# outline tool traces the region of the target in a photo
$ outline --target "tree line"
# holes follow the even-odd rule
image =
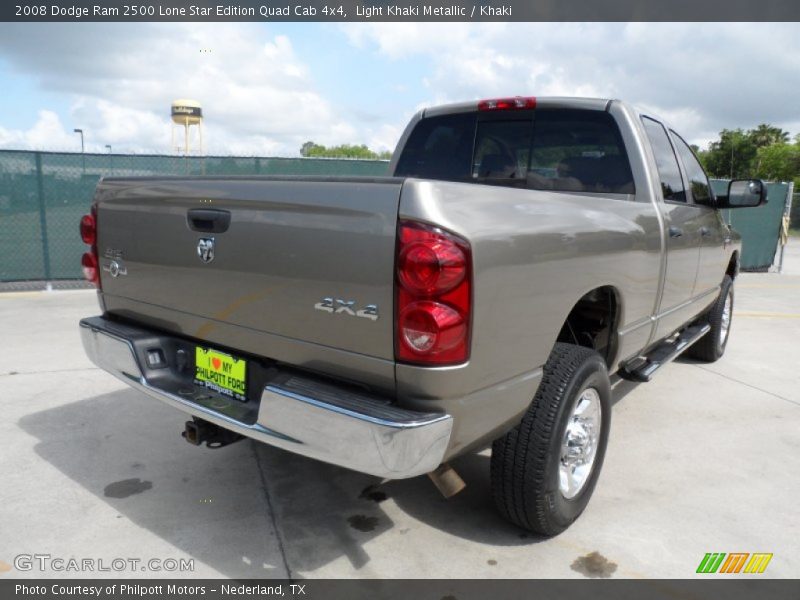
[[[388,151],[378,152],[372,150],[363,144],[359,145],[343,144],[329,147],[310,141],[303,143],[300,149],[300,153],[302,157],[333,158],[370,159],[374,160],[379,159],[390,159],[392,153]]]
[[[725,129],[720,132],[718,139],[710,143],[707,149],[703,150],[693,147],[709,176],[716,178],[759,178],[772,181],[795,181],[796,186],[800,188],[800,133],[790,140],[790,134],[780,128],[767,124],[761,124],[755,128],[747,130],[739,129]]]

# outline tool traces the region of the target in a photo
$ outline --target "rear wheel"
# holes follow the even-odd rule
[[[733,281],[729,275],[725,275],[721,288],[720,295],[705,317],[711,328],[709,332],[688,349],[687,354],[691,357],[706,362],[713,362],[721,358],[725,351],[729,336],[732,319],[734,296]]]
[[[493,444],[491,462],[492,495],[496,506],[503,517],[521,527],[540,534],[551,536],[562,532],[582,513],[588,503],[600,472],[607,444],[611,409],[609,379],[604,359],[592,349],[557,342],[544,368],[543,379],[531,404],[520,424]]]

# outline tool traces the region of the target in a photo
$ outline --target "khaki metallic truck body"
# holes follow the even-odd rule
[[[223,177],[104,179],[97,190],[97,241],[101,286],[98,296],[104,315],[80,322],[85,347],[93,361],[128,383],[193,416],[291,451],[384,477],[403,478],[427,472],[455,456],[484,447],[516,425],[532,401],[553,345],[563,337],[577,305],[588,300],[609,310],[604,329],[591,342],[604,357],[613,374],[697,318],[717,300],[725,273],[736,274],[740,240],[723,222],[719,209],[693,201],[685,165],[680,174],[687,192],[684,202],[665,201],[655,157],[639,112],[620,101],[540,97],[532,113],[559,109],[608,113],[618,128],[633,178],[632,193],[550,190],[414,177],[361,178]],[[396,360],[396,256],[398,224],[407,220],[434,225],[467,241],[471,252],[471,323],[468,361],[448,366],[422,366]],[[206,394],[191,386],[193,348],[197,343],[248,359],[248,402]],[[439,116],[476,112],[476,102],[430,109],[415,116],[401,140],[389,170],[396,173],[410,135],[421,122]],[[231,220],[223,232],[202,232],[208,224],[186,221],[190,210],[228,211]],[[199,239],[215,238],[213,261],[199,259]],[[165,364],[151,369],[147,352],[159,348]]]

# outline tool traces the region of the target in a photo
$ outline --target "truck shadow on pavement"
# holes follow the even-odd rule
[[[514,546],[535,544],[548,540],[516,527],[503,520],[495,510],[491,495],[489,450],[457,458],[452,464],[468,485],[454,498],[444,499],[427,477],[382,482],[378,479],[308,459],[256,443],[267,486],[270,490],[278,521],[288,540],[305,537],[305,544],[296,548],[292,542],[286,544],[290,566],[300,571],[317,569],[320,564],[312,546],[325,543],[339,549],[350,546],[339,544],[340,529],[331,529],[331,523],[367,518],[378,527],[383,527],[382,534],[387,547],[394,548],[434,543],[446,549],[449,535],[489,546]],[[617,404],[641,385],[614,377],[612,381],[612,403]],[[354,567],[358,567],[365,561],[364,550],[348,554]],[[347,540],[358,539],[357,527],[350,523]],[[310,480],[308,489],[302,492],[297,483],[304,479]]]
[[[453,464],[468,484],[466,489],[449,500],[444,499],[427,477],[383,482],[379,479],[308,459],[257,443],[257,452],[278,525],[282,533],[287,560],[294,571],[311,572],[344,553],[353,568],[360,569],[371,560],[362,545],[377,535],[381,535],[381,546],[394,554],[398,548],[412,548],[419,545],[440,546],[445,553],[451,535],[494,547],[536,543],[539,539],[503,521],[493,508],[489,485],[489,455],[470,455],[459,459]],[[441,576],[447,576],[447,565],[443,563]],[[390,560],[391,556],[381,556],[380,561]]]
[[[227,577],[286,577],[314,571],[342,558],[350,562],[335,571],[359,571],[372,561],[364,546],[380,536],[382,548],[413,547],[418,544],[441,544],[445,549],[450,535],[490,546],[530,545],[544,540],[505,522],[495,511],[491,498],[488,451],[459,458],[453,464],[467,483],[466,490],[446,501],[426,477],[383,482],[377,478],[315,461],[247,440],[216,450],[190,446],[180,436],[185,416],[134,391],[126,389],[24,416],[19,423],[23,430],[38,439],[35,453],[118,512],[102,522],[75,523],[76,527],[96,527],[104,548],[114,548],[114,555],[161,559],[166,550],[178,549],[177,558],[192,557]],[[123,527],[124,519],[153,533],[169,545],[155,549],[129,538],[130,527]],[[637,386],[623,382],[615,388],[615,402]],[[396,559],[383,555],[378,562]]]
[[[109,556],[141,559],[194,558],[196,573],[142,573],[138,576],[218,576],[209,567],[226,577],[287,577],[285,565],[267,506],[252,447],[244,442],[217,451],[192,447],[179,436],[185,416],[132,390],[126,389],[27,415],[20,420],[20,427],[38,440],[34,452],[115,511],[91,509],[82,516],[61,508],[73,494],[54,476],[51,513],[39,519],[62,519],[60,511],[76,518],[72,523],[59,525],[60,530],[94,531],[95,548],[75,548],[74,552],[95,557],[100,551]],[[167,543],[139,531],[141,527]]]

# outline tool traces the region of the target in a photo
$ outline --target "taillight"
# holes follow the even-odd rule
[[[481,100],[478,105],[478,111],[509,110],[519,110],[532,109],[536,108],[536,97],[518,97]]]
[[[398,361],[423,365],[440,365],[461,363],[469,359],[471,315],[471,251],[468,243],[460,237],[432,226],[412,221],[401,221],[398,228],[395,319],[396,327],[396,357]]]
[[[94,245],[96,241],[96,223],[93,214],[88,214],[81,217],[80,228],[80,232],[83,242],[88,245]]]
[[[90,214],[82,216],[80,223],[80,233],[82,241],[86,244],[90,246],[90,250],[82,255],[81,262],[84,278],[96,286],[100,287],[100,271],[97,247],[97,205],[93,203]]]
[[[451,290],[462,281],[466,273],[466,258],[463,251],[454,242],[435,240],[427,241],[416,241],[405,246],[399,255],[398,275],[404,287],[410,291],[419,295],[440,294]]]
[[[97,258],[92,252],[85,252],[82,256],[81,262],[84,278],[88,281],[96,285],[99,283],[99,272]]]

